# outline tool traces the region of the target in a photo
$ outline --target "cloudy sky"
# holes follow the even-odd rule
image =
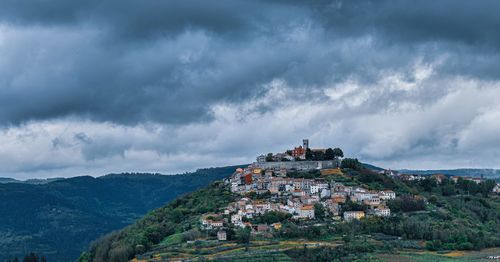
[[[85,1],[50,0],[38,1],[1,0],[0,5],[0,175],[17,178],[92,175],[126,171],[181,172],[203,167],[249,163],[259,153],[282,151],[300,143],[302,138],[309,138],[312,147],[341,147],[347,155],[357,157],[366,162],[392,168],[438,168],[481,167],[500,168],[500,91],[500,2],[495,0],[389,1],[328,1],[324,0],[304,1],[241,1],[237,0],[197,1],[135,0]]]

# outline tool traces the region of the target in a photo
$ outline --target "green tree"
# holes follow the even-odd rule
[[[38,258],[34,253],[30,253],[30,254],[25,256],[23,260],[23,262],[38,262]]]
[[[327,150],[326,148],[325,154],[324,156],[325,160],[332,160],[336,157],[335,156],[333,149],[329,148]]]
[[[334,148],[333,151],[335,157],[338,157],[343,158],[344,156],[344,155],[343,151],[339,148]]]
[[[251,230],[251,229],[247,227],[245,228],[239,228],[235,233],[235,238],[236,242],[241,243],[245,243],[245,244],[250,242]]]
[[[310,148],[307,148],[305,154],[306,161],[307,160],[312,160],[313,158],[313,154]]]
[[[325,218],[325,209],[323,205],[319,203],[315,203],[314,206],[314,208],[315,218],[321,220]]]
[[[361,164],[358,160],[359,159],[345,158],[341,161],[341,168],[346,169],[344,168],[349,168],[354,170],[358,170],[358,171],[362,169],[362,165]]]

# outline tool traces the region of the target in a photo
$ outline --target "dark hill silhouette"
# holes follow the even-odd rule
[[[164,205],[171,200],[178,196],[205,186],[215,180],[219,180],[231,174],[237,166],[201,169],[196,172],[178,175],[142,174],[136,173],[112,174],[96,178],[85,176],[63,179],[43,184],[31,184],[19,182],[0,184],[0,262],[15,256],[21,257],[30,252],[34,252],[45,256],[48,261],[73,261],[77,259],[80,253],[88,247],[91,241],[103,235],[132,223],[149,211]]]

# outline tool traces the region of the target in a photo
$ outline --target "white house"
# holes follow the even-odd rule
[[[378,208],[374,209],[374,215],[379,216],[387,217],[390,216],[391,213],[389,208]]]
[[[364,211],[345,211],[343,215],[345,221],[350,221],[356,219],[360,219],[364,217],[365,217],[365,215]]]
[[[379,193],[379,197],[384,200],[386,200],[395,199],[396,195],[394,191],[390,190],[383,190],[385,191],[380,191]]]
[[[238,214],[235,214],[231,216],[231,223],[237,225],[235,224],[240,224],[242,221],[242,216]]]

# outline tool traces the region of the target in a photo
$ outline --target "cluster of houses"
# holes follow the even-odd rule
[[[308,179],[287,177],[287,169],[264,169],[251,165],[246,168],[238,168],[232,176],[224,181],[230,188],[232,193],[242,195],[237,201],[230,204],[219,214],[206,214],[201,220],[202,229],[221,230],[228,226],[239,227],[248,227],[257,232],[265,232],[282,227],[280,223],[255,225],[250,222],[253,218],[272,211],[290,214],[292,219],[301,220],[314,220],[317,216],[315,205],[321,205],[326,212],[322,215],[330,216],[335,220],[342,220],[341,212],[345,221],[349,221],[367,216],[391,216],[390,210],[386,205],[387,200],[393,199],[397,196],[392,190],[372,191],[356,186],[349,186],[336,182],[329,182],[323,178]],[[347,200],[364,205],[367,211],[348,211],[342,212],[342,206]],[[253,199],[247,196],[251,193],[266,196],[259,199]]]

